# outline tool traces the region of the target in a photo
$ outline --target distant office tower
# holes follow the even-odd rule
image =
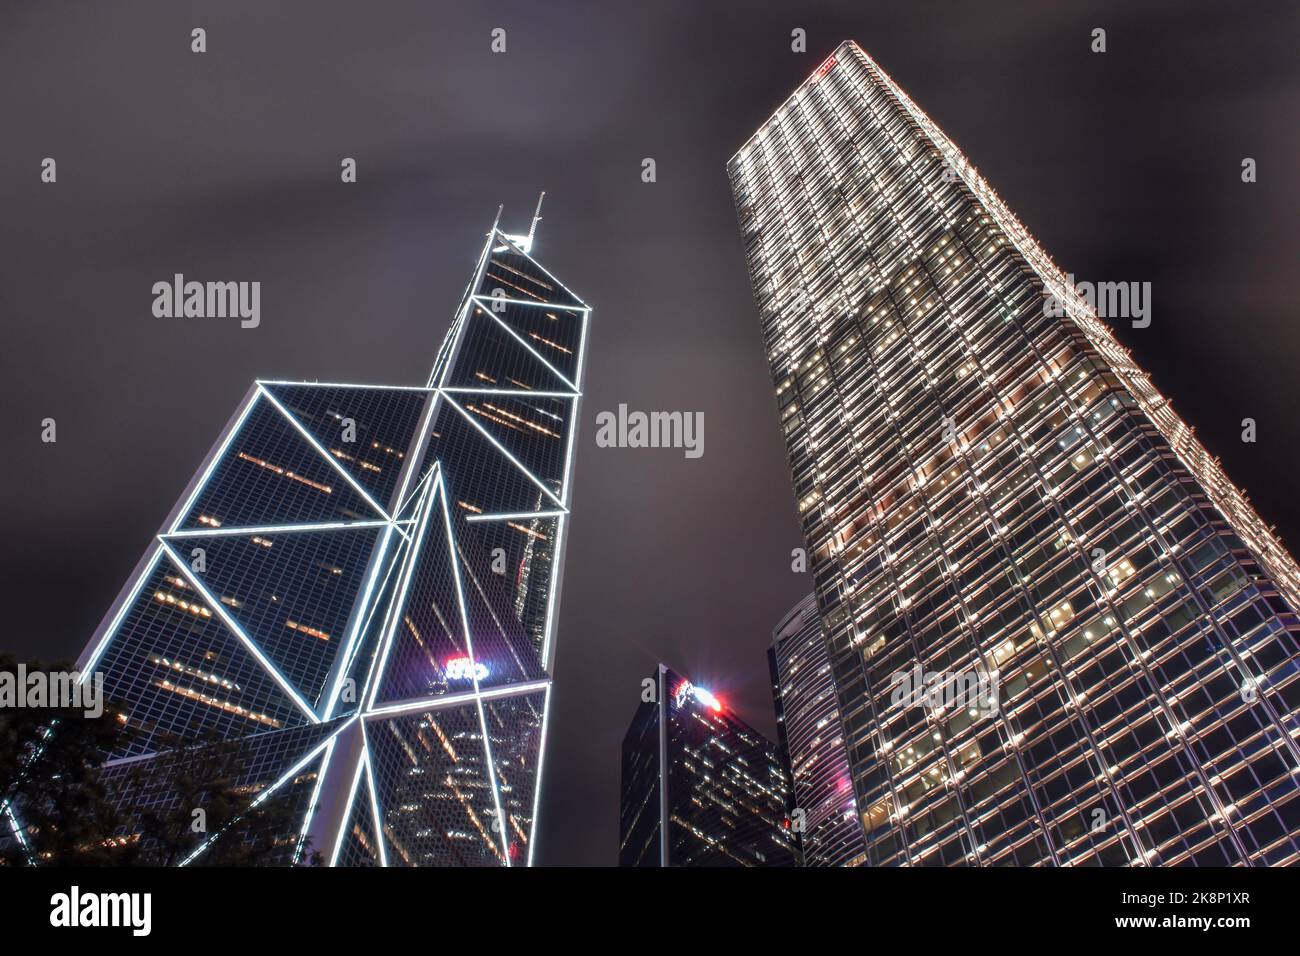
[[[104,674],[106,696],[126,702],[137,740],[109,766],[129,810],[169,800],[168,757],[162,758],[145,795],[133,780],[143,758],[178,740],[239,740],[240,784],[255,799],[286,799],[298,824],[284,842],[286,863],[299,857],[304,836],[327,861],[340,865],[513,865],[531,861],[554,647],[554,632],[589,308],[529,255],[532,237],[502,233],[494,223],[427,384],[418,388],[259,381],[247,395],[78,663]],[[215,832],[193,858],[223,837]]]
[[[775,629],[773,644],[768,653],[782,751],[788,760],[787,773],[791,782],[792,827],[799,838],[804,866],[850,866],[864,863],[865,850],[842,736],[834,679],[823,636],[814,593],[809,595],[791,610]]]
[[[870,864],[1282,864],[1300,861],[1297,642],[1300,575],[1293,560],[1081,296],[945,135],[859,47],[846,42],[809,77],[728,163],[834,674]],[[927,682],[998,671],[996,714],[908,694],[899,679],[917,666]]]
[[[774,744],[738,718],[715,696],[661,665],[647,681],[655,699],[641,702],[623,742],[619,861],[621,866],[794,866],[794,844],[785,814],[789,788]]]

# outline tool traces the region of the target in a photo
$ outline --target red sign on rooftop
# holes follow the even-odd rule
[[[817,70],[812,77],[812,82],[815,83],[825,76],[836,64],[836,59],[834,55],[830,55]]]

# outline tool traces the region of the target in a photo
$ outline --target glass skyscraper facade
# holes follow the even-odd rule
[[[1297,675],[1300,575],[1291,557],[1089,305],[949,139],[856,44],[844,43],[776,110],[728,164],[836,687],[846,750],[870,865],[1280,865],[1300,861],[1300,679]],[[894,694],[897,676],[919,666],[925,674],[995,673],[1000,695],[992,713],[965,707],[918,706]]]
[[[645,683],[642,698],[622,745],[619,866],[640,867],[681,866],[793,866],[795,861],[795,843],[786,814],[789,798],[788,783],[775,745],[736,716],[714,695],[661,665]]]
[[[862,834],[844,748],[835,685],[813,593],[797,604],[776,627],[768,656],[782,749],[791,786],[791,826],[799,839],[803,866],[860,866],[865,856]]]
[[[427,384],[401,387],[259,381],[250,389],[79,661],[81,671],[103,673],[106,697],[126,704],[133,734],[107,768],[128,811],[169,800],[165,756],[146,793],[135,783],[142,760],[179,742],[213,739],[240,742],[238,786],[253,800],[291,797],[297,828],[284,838],[284,863],[299,859],[305,844],[335,865],[519,865],[531,862],[554,652],[555,623],[590,309],[531,256],[532,235],[507,235],[493,223]],[[188,857],[196,860],[223,835],[218,831]]]

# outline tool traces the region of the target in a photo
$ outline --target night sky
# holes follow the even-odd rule
[[[759,729],[774,733],[765,656],[772,626],[813,584],[790,570],[790,550],[801,544],[767,368],[723,163],[841,39],[855,38],[958,143],[1060,265],[1080,279],[1152,282],[1152,326],[1116,332],[1287,542],[1299,541],[1296,293],[1300,72],[1296,3],[1060,3],[575,3],[8,3],[0,13],[0,345],[8,435],[0,476],[0,587],[8,630],[0,647],[46,660],[76,657],[254,377],[422,385],[499,203],[505,229],[525,231],[539,189],[548,191],[535,256],[594,307],[561,614],[538,858],[544,864],[613,864],[617,856],[619,745],[644,678],[659,660],[708,687]],[[236,320],[154,318],[150,286],[179,272],[192,279],[261,281],[262,326],[243,331]],[[634,409],[704,412],[704,457],[688,461],[678,449],[597,449],[594,416],[622,402]],[[358,183],[340,183],[340,159],[357,158]],[[1258,419],[1258,443],[1241,443],[1241,418]],[[206,28],[208,53],[190,53],[190,30]],[[1089,52],[1092,28],[1107,29],[1108,53]],[[58,183],[40,183],[40,161],[56,158]],[[1241,183],[1241,159],[1257,159],[1259,182]],[[793,28],[807,29],[808,53],[789,51]],[[39,441],[43,418],[57,419],[57,444]],[[490,53],[492,28],[507,30],[507,53]],[[641,183],[642,158],[656,159],[658,182]]]

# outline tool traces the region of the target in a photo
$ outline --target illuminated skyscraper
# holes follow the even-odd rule
[[[136,740],[109,765],[112,779],[170,742],[216,736],[241,743],[242,786],[258,799],[289,798],[300,824],[285,842],[285,862],[300,856],[303,838],[337,865],[513,865],[532,860],[572,464],[590,309],[531,257],[532,235],[507,235],[493,225],[427,383],[416,388],[260,381],[251,388],[84,653],[79,668],[103,672],[107,697],[127,702]],[[121,798],[129,810],[147,798],[129,789]],[[196,859],[223,834],[217,832],[192,855]],[[166,771],[156,783],[166,800]]]
[[[775,629],[773,644],[768,653],[774,699],[780,731],[780,747],[788,759],[787,771],[791,784],[791,816],[800,840],[803,865],[812,866],[860,865],[864,858],[863,840],[843,743],[835,686],[814,595],[810,594],[790,611]]]
[[[654,694],[645,693],[623,742],[619,866],[794,866],[794,843],[785,814],[790,794],[775,745],[736,716],[711,693],[661,665],[647,682]]]
[[[813,573],[870,864],[1285,864],[1300,861],[1298,617],[1300,578],[1295,562],[1089,306],[951,141],[858,46],[845,42],[778,109],[728,163]],[[997,671],[1001,705],[989,716],[971,708],[919,706],[896,691],[896,678],[919,666],[927,676]]]

